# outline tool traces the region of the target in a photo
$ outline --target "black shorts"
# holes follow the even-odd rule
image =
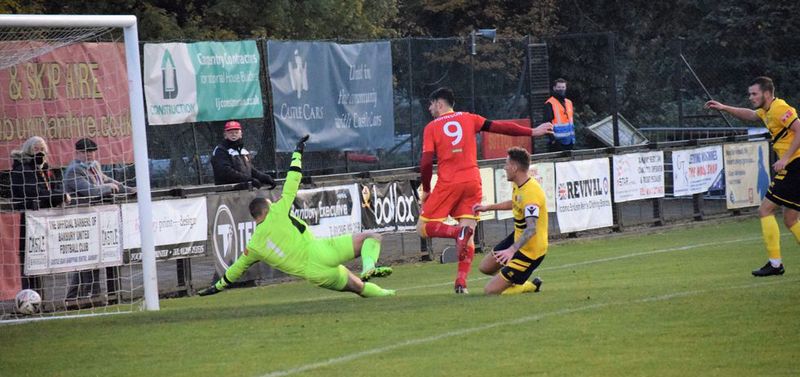
[[[800,211],[800,158],[796,158],[787,165],[784,169],[774,176],[770,183],[770,186],[765,197],[771,201],[781,206],[795,210]]]
[[[518,285],[522,284],[529,279],[534,270],[541,264],[545,256],[543,255],[536,259],[532,259],[521,252],[517,251],[504,267],[501,268],[500,273],[505,280]],[[493,251],[503,250],[513,245],[514,241],[514,233],[512,232],[502,241],[494,247]]]

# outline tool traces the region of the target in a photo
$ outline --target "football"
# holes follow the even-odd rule
[[[41,297],[36,291],[29,289],[24,289],[17,293],[15,298],[16,308],[19,313],[26,314],[30,315],[39,312],[41,304]]]

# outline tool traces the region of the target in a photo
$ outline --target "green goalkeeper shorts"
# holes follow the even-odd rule
[[[313,244],[308,246],[309,254],[309,258],[306,270],[306,278],[312,283],[320,287],[338,291],[342,291],[345,287],[347,283],[349,274],[347,269],[341,264],[354,259],[353,238],[352,234],[335,237],[318,239]]]

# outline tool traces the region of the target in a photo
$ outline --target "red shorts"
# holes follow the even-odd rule
[[[438,184],[434,187],[433,191],[427,198],[420,212],[420,218],[424,221],[443,221],[449,216],[455,219],[467,218],[476,220],[480,217],[472,212],[472,207],[476,204],[481,203],[482,197],[482,189],[480,181],[472,181],[447,184]]]

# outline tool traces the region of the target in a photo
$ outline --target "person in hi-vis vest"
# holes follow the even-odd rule
[[[569,150],[573,150],[576,139],[573,118],[573,105],[571,101],[566,98],[567,81],[561,78],[554,81],[553,90],[553,94],[545,103],[543,109],[543,120],[551,122],[554,126],[553,133],[550,137],[550,141],[548,148],[550,152]]]

